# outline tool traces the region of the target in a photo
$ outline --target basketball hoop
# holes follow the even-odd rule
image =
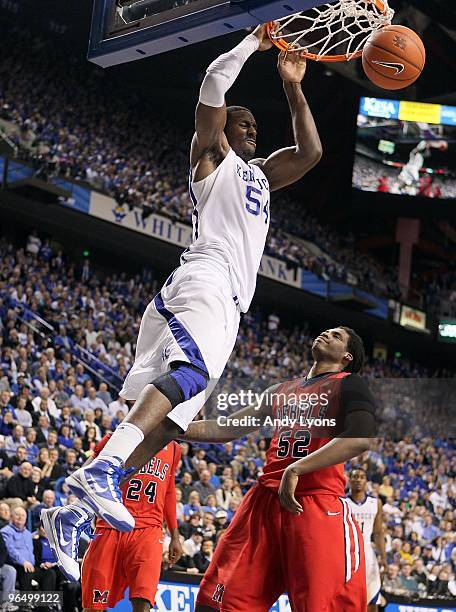
[[[390,24],[395,13],[388,5],[387,0],[340,0],[312,8],[308,11],[298,13],[272,21],[267,24],[268,33],[273,43],[282,51],[301,51],[306,58],[317,61],[333,62],[338,61],[347,61],[361,56],[364,45],[372,32]]]

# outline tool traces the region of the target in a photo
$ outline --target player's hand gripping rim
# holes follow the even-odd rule
[[[280,502],[283,508],[295,515],[299,515],[303,512],[303,508],[296,499],[294,495],[298,482],[298,475],[291,465],[290,467],[286,468],[282,477],[278,493]]]

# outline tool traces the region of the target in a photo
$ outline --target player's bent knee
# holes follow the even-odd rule
[[[207,373],[194,365],[184,362],[174,362],[171,366],[170,371],[157,378],[152,384],[169,400],[173,408],[179,404],[190,399],[206,389],[209,377]]]

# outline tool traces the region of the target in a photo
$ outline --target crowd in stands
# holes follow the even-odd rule
[[[8,30],[4,32],[4,47],[9,51],[0,57],[0,118],[15,126],[8,134],[18,147],[20,158],[33,164],[37,175],[45,179],[59,175],[86,182],[115,198],[121,211],[139,208],[144,218],[157,212],[187,223],[191,221],[192,205],[188,193],[188,150],[191,134],[183,134],[161,117],[156,116],[140,99],[97,68],[87,64],[86,59],[68,56],[46,42],[8,24]],[[298,265],[324,278],[348,282],[363,289],[394,297],[398,295],[398,287],[394,272],[384,269],[371,257],[354,249],[353,236],[342,236],[332,228],[324,226],[309,214],[302,202],[291,198],[285,191],[274,194],[271,228],[265,252],[285,261],[291,266]],[[303,240],[313,243],[319,247],[319,253],[307,248]]]
[[[107,276],[93,270],[87,259],[81,267],[66,259],[64,252],[53,250],[48,241],[33,233],[21,249],[2,238],[0,244],[0,566],[5,582],[17,580],[24,590],[33,578],[41,588],[54,587],[61,578],[53,564],[44,534],[39,529],[39,511],[44,507],[68,504],[73,499],[64,483],[65,477],[80,466],[106,432],[112,431],[124,417],[128,408],[117,394],[116,386],[107,384],[79,358],[75,346],[85,348],[121,379],[131,366],[140,316],[157,285],[149,269],[134,278],[123,274]],[[454,443],[449,439],[426,436],[412,428],[396,432],[396,441],[379,439],[376,447],[357,460],[368,472],[371,494],[380,497],[384,503],[388,566],[384,592],[411,596],[456,597],[456,546],[455,523],[456,496]],[[185,553],[177,568],[188,573],[202,573],[207,568],[219,538],[231,520],[247,490],[255,483],[264,465],[268,439],[261,433],[224,445],[190,445],[182,442],[182,460],[176,476],[179,529]],[[307,326],[286,329],[277,314],[254,310],[243,316],[237,344],[225,374],[227,382],[244,380],[265,387],[273,381],[299,376],[311,365],[311,333]],[[430,371],[401,359],[385,362],[369,360],[364,373],[374,382],[381,378],[403,379],[430,376]],[[412,416],[417,414],[413,400],[400,394],[393,402],[395,389],[388,394],[388,406],[405,404]],[[426,402],[426,417],[433,427],[432,413],[438,414],[435,400]],[[55,333],[41,333],[37,326],[40,320],[53,327]],[[63,593],[70,603],[76,599],[74,588],[67,585]],[[388,415],[398,427],[396,411]],[[168,564],[164,545],[164,568]]]

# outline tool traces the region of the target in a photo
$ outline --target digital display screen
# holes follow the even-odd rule
[[[456,343],[456,319],[451,319],[445,318],[440,320],[438,328],[438,339],[443,342]]]
[[[357,124],[356,150],[353,170],[352,185],[356,190],[425,197],[432,199],[456,199],[456,107],[433,104],[363,97],[361,98]]]

